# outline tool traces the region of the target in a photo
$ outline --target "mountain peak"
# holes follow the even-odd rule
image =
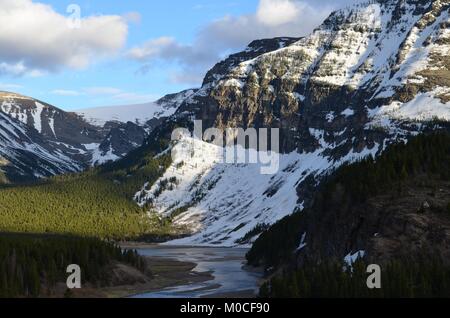
[[[390,1],[367,1],[333,12],[324,23],[304,38],[281,38],[253,41],[245,51],[230,56],[213,67],[206,76],[202,87],[184,103],[174,119],[148,140],[156,140],[164,134],[169,140],[172,128],[194,118],[203,121],[203,128],[215,127],[221,129],[229,127],[280,128],[281,170],[268,181],[252,172],[247,178],[242,178],[252,167],[218,165],[193,158],[178,169],[176,165],[167,171],[167,180],[162,179],[160,183],[177,178],[177,185],[164,190],[155,182],[153,189],[143,188],[137,197],[140,204],[151,203],[154,209],[163,216],[175,214],[175,222],[200,230],[197,234],[181,242],[185,244],[238,244],[247,232],[257,235],[257,229],[297,210],[308,206],[320,180],[340,166],[368,156],[377,157],[389,145],[434,128],[434,119],[450,121],[450,36],[449,1]],[[285,187],[295,190],[297,197],[292,201],[288,200],[288,190],[279,190]],[[182,170],[195,167],[199,170],[188,174]]]

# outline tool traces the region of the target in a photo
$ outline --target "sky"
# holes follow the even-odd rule
[[[332,11],[356,1],[352,0],[171,0],[158,1],[128,0],[0,0],[0,90],[16,92],[39,99],[66,110],[150,102],[170,93],[200,86],[206,71],[229,54],[244,49],[252,40],[279,36],[303,36],[308,34],[324,20]]]

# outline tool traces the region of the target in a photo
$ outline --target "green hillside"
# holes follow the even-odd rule
[[[170,163],[170,156],[166,156],[156,159],[141,149],[119,162],[98,168],[79,174],[59,176],[38,184],[15,186],[3,186],[0,190],[0,231],[9,232],[32,233],[54,233],[117,239],[130,239],[137,238],[143,235],[163,235],[172,233],[171,227],[155,217],[148,217],[146,211],[138,206],[132,199],[134,194],[147,182],[154,182],[165,170]]]

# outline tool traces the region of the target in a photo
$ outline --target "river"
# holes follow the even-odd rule
[[[210,248],[188,247],[175,247],[157,246],[155,247],[137,249],[138,253],[144,256],[153,257],[158,257],[166,259],[173,259],[185,262],[192,262],[197,264],[194,270],[196,272],[208,272],[212,274],[213,279],[205,282],[196,283],[168,288],[158,291],[136,295],[134,298],[194,298],[233,295],[256,295],[258,290],[258,284],[263,274],[253,271],[249,271],[244,268],[245,260],[245,255],[248,250],[243,248]]]

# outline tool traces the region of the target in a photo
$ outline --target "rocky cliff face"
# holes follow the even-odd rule
[[[364,140],[373,126],[391,131],[396,123],[383,122],[383,118],[411,121],[436,118],[450,119],[448,106],[449,96],[449,57],[450,39],[448,1],[373,1],[335,12],[317,29],[309,36],[280,48],[235,64],[234,58],[215,67],[208,75],[196,101],[202,106],[200,117],[214,121],[215,125],[220,127],[237,125],[241,127],[264,126],[281,128],[284,151],[310,151],[320,146],[320,141],[311,130],[323,132],[324,142],[342,144],[334,149],[333,154],[338,157],[352,149],[358,152],[366,146],[371,148],[383,140],[375,132],[367,141],[353,140],[353,136],[364,135]],[[433,103],[434,107],[425,107],[426,102]],[[213,74],[218,69],[224,73]],[[220,65],[227,65],[227,70]]]
[[[390,144],[418,133],[440,120],[450,120],[450,66],[449,62],[450,36],[449,1],[381,0],[359,4],[335,12],[309,36],[301,39],[276,39],[253,42],[245,51],[231,56],[214,67],[207,75],[201,88],[182,103],[180,109],[166,126],[156,132],[151,141],[164,136],[168,138],[175,122],[194,118],[203,120],[204,127],[265,127],[280,128],[281,152],[293,155],[281,170],[290,172],[288,179],[280,172],[271,179],[258,182],[259,187],[248,191],[249,183],[229,178],[229,166],[211,165],[188,177],[181,170],[178,177],[191,186],[182,189],[189,199],[178,201],[161,199],[177,192],[176,186],[161,190],[157,185],[152,189],[144,189],[137,196],[142,204],[150,198],[154,208],[164,215],[177,214],[176,222],[190,225],[198,235],[181,242],[207,244],[235,244],[255,227],[303,208],[308,202],[321,176],[341,165],[369,155],[377,156]],[[214,200],[222,205],[211,205],[207,196],[196,197],[202,187],[210,190],[233,183],[234,189],[217,192]],[[283,187],[295,188],[297,193],[295,203],[282,199]],[[229,210],[232,215],[223,212],[224,207]],[[248,177],[258,180],[257,174]],[[242,193],[250,193],[246,198]],[[268,204],[255,204],[262,201]]]

